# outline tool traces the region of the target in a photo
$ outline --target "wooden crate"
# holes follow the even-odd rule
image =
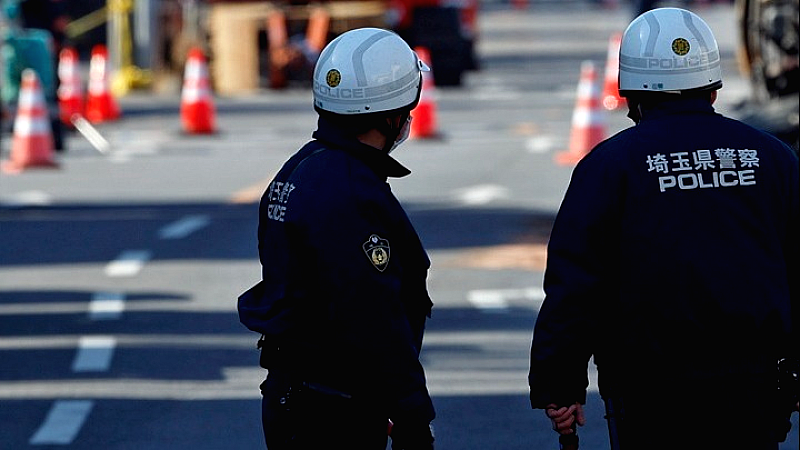
[[[313,8],[324,8],[330,16],[330,32],[337,35],[354,28],[369,26],[385,28],[386,3],[382,0],[363,0],[349,1],[345,0],[301,5],[291,5],[268,2],[210,3],[209,25],[211,54],[210,59],[210,66],[216,92],[223,95],[232,94],[240,94],[258,90],[260,86],[258,34],[267,27],[267,16],[276,11],[283,11],[288,21],[307,20]]]
[[[249,2],[247,3],[212,3],[209,18],[210,44],[211,49],[210,66],[216,92],[222,94],[232,94],[256,90],[259,86],[259,76],[258,31],[264,28],[266,18],[275,8],[271,2]]]

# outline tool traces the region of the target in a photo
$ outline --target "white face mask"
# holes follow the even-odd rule
[[[401,129],[399,134],[391,148],[390,147],[389,154],[401,144],[408,139],[410,132],[410,128],[412,117],[409,115],[405,123]]]

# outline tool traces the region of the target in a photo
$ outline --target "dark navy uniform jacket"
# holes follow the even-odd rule
[[[285,163],[264,194],[260,203],[259,248],[263,279],[258,295],[239,301],[241,321],[251,329],[276,339],[280,348],[277,369],[289,371],[300,381],[320,384],[381,405],[395,421],[404,415],[424,424],[433,419],[434,413],[419,358],[425,322],[431,311],[432,303],[427,292],[426,279],[430,261],[408,217],[390,189],[387,178],[406,176],[411,172],[387,154],[342,135],[322,118],[314,138]]]
[[[708,101],[686,99],[667,103],[645,112],[641,122],[598,145],[577,165],[552,230],[545,279],[546,297],[535,326],[529,380],[533,408],[544,408],[550,403],[566,405],[585,400],[588,362],[594,354],[601,394],[631,393],[640,388],[654,392],[665,386],[722,386],[728,381],[760,378],[775,380],[777,356],[798,356],[797,337],[799,247],[798,158],[788,146],[766,134],[715,113]]]

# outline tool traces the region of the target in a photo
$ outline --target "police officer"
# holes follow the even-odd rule
[[[650,10],[634,20],[623,34],[620,56],[619,85],[636,125],[599,144],[576,166],[552,231],[544,283],[546,297],[534,328],[529,379],[532,408],[543,408],[559,434],[573,434],[584,421],[588,362],[593,355],[598,372],[600,394],[606,400],[613,443],[625,448],[670,449],[775,449],[786,433],[786,418],[795,404],[783,409],[777,396],[777,360],[798,355],[798,246],[798,158],[788,146],[771,136],[715,112],[712,105],[721,86],[720,53],[711,29],[699,16],[680,8]]]
[[[425,321],[433,307],[425,284],[430,261],[408,217],[390,189],[387,177],[404,177],[411,172],[388,154],[408,136],[411,111],[420,99],[423,71],[429,70],[403,40],[390,31],[364,27],[342,34],[323,49],[313,74],[313,101],[320,118],[312,139],[284,164],[261,198],[258,237],[263,281],[239,298],[240,319],[248,328],[263,334],[261,365],[270,371],[262,386],[264,433],[269,450],[334,448],[385,450],[389,430],[394,450],[432,449],[434,410],[419,359]]]

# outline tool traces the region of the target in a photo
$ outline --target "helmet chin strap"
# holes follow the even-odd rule
[[[402,113],[397,127],[393,118],[387,120],[383,122],[383,126],[379,130],[386,139],[382,150],[387,154],[393,149],[395,143],[407,121],[411,111],[407,111]]]
[[[628,97],[626,99],[628,106],[628,110],[627,117],[630,118],[637,125],[640,121],[642,116],[641,115],[640,105],[638,101]]]

